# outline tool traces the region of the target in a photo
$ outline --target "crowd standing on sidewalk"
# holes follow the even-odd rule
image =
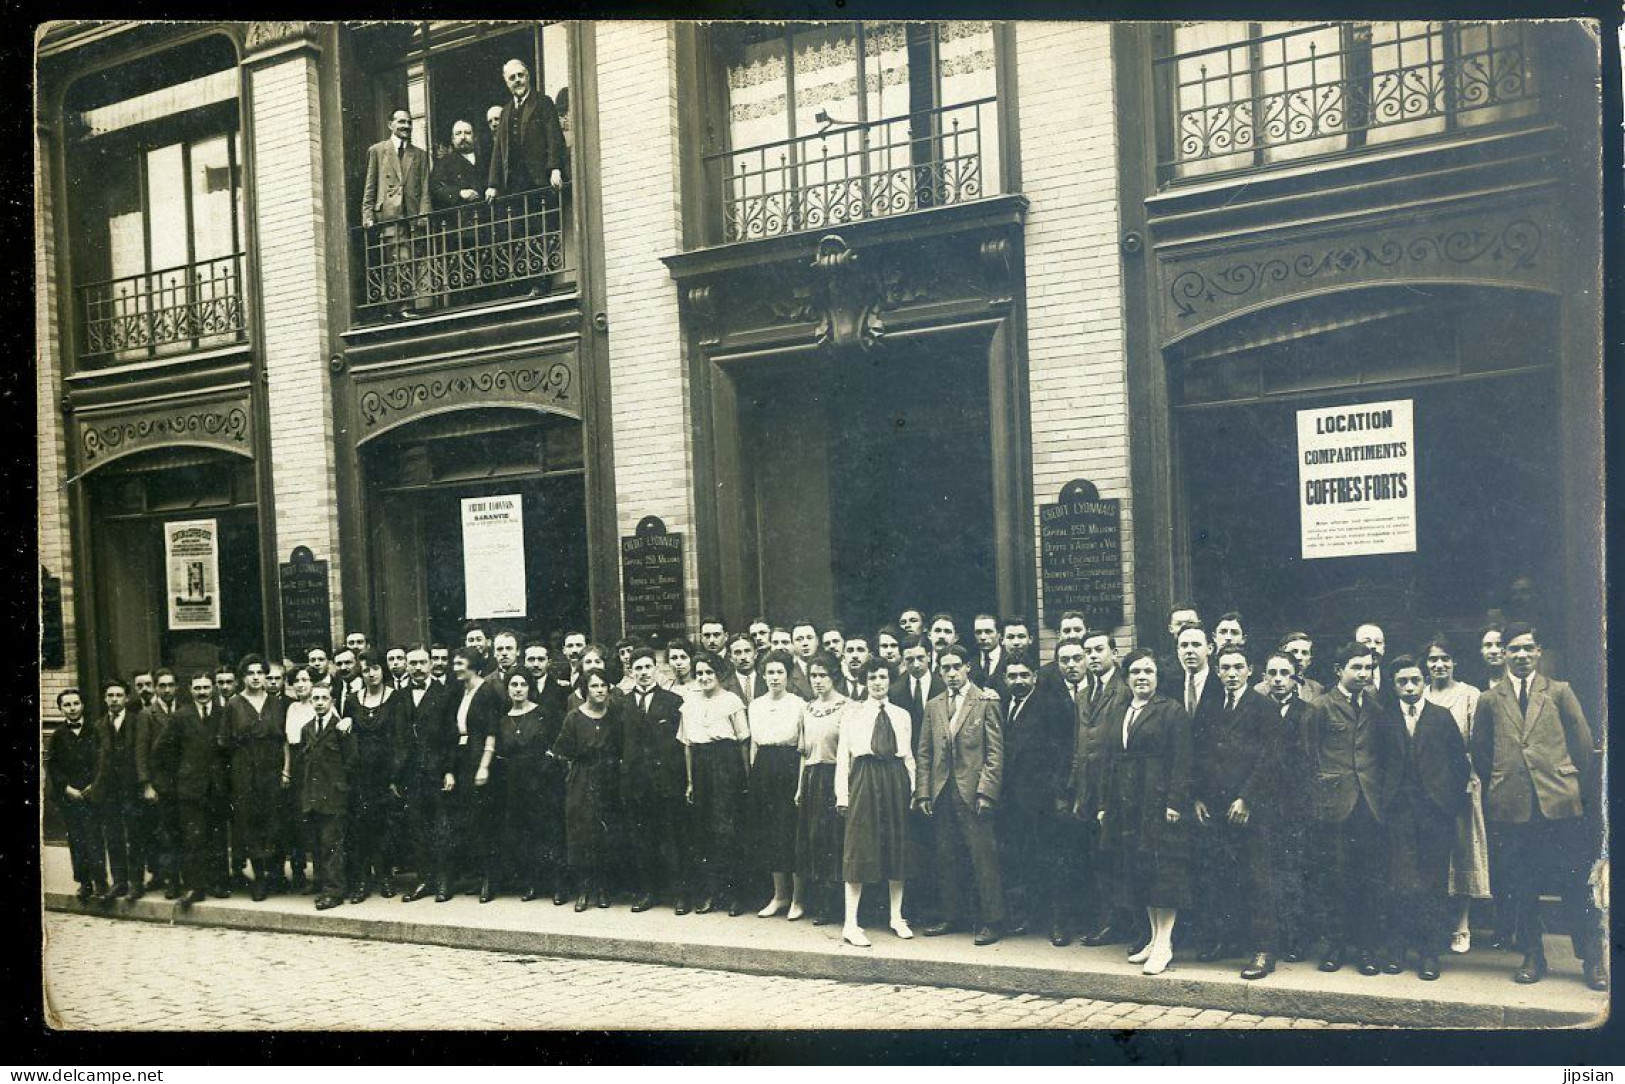
[[[1148,975],[1165,972],[1179,951],[1205,962],[1239,958],[1244,979],[1263,980],[1282,963],[1439,979],[1442,959],[1472,950],[1473,914],[1493,919],[1495,945],[1523,952],[1514,981],[1536,983],[1547,974],[1541,894],[1555,892],[1587,985],[1607,989],[1607,960],[1598,901],[1603,832],[1600,743],[1568,685],[1550,675],[1537,627],[1515,620],[1486,627],[1477,646],[1484,686],[1458,681],[1453,646],[1442,636],[1390,657],[1382,628],[1366,623],[1333,652],[1327,685],[1313,679],[1315,644],[1301,631],[1256,651],[1235,611],[1208,627],[1192,607],[1170,612],[1168,656],[1143,646],[1120,658],[1112,635],[1066,613],[1051,658],[1039,665],[1028,621],[977,614],[965,644],[954,616],[909,610],[877,632],[755,619],[740,633],[707,616],[695,641],[593,643],[579,630],[522,643],[517,632],[469,622],[463,644],[374,645],[358,630],[335,652],[313,645],[302,661],[249,655],[230,668],[181,676],[164,667],[104,683],[94,722],[79,689],[63,691],[46,751],[47,785],[66,825],[79,900],[102,906],[156,892],[186,908],[209,897],[311,893],[319,910],[371,897],[447,901],[465,890],[487,903],[505,892],[582,911],[613,905],[841,925],[843,940],[861,949],[878,920],[900,939],[968,933],[977,945],[1033,934],[1056,945],[1123,946]]]

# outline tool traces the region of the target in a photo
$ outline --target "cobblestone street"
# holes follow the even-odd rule
[[[342,938],[182,927],[51,913],[45,916],[44,971],[49,1023],[64,1029],[147,1030],[545,1029],[685,1029],[726,1020],[738,1029],[891,1027],[896,1028],[1350,1028],[1320,1021],[1077,998],[1066,999],[920,986],[837,982],[607,961],[529,956]]]

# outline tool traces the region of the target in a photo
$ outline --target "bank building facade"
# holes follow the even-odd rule
[[[37,363],[43,717],[52,722],[55,692],[163,663],[185,671],[369,631],[374,643],[460,640],[463,619],[483,616],[537,634],[582,627],[594,638],[693,631],[701,614],[877,628],[905,608],[1030,616],[1048,657],[1060,608],[1080,608],[1129,644],[1164,646],[1170,605],[1242,611],[1259,646],[1301,626],[1329,648],[1364,620],[1383,624],[1391,648],[1442,630],[1467,646],[1513,581],[1537,591],[1546,633],[1590,712],[1602,700],[1602,469],[1598,39],[1579,23],[1389,22],[428,23],[53,23],[36,37]],[[515,59],[556,116],[558,177],[485,194]],[[369,160],[404,108],[419,166],[397,148],[399,177],[463,156],[478,180],[368,222]]]

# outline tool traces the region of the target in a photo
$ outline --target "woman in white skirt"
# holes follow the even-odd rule
[[[1450,895],[1459,900],[1457,923],[1450,945],[1452,953],[1467,953],[1471,945],[1469,919],[1471,900],[1491,897],[1488,866],[1488,846],[1480,783],[1476,771],[1468,777],[1468,801],[1458,816],[1456,840],[1450,863]],[[1470,750],[1473,718],[1480,695],[1478,687],[1454,680],[1455,663],[1450,645],[1442,634],[1436,634],[1423,648],[1425,663],[1430,680],[1424,699],[1450,712]]]

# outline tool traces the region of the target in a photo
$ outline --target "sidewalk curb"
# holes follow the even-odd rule
[[[836,951],[688,943],[590,934],[479,927],[267,909],[225,901],[209,901],[185,911],[169,901],[146,899],[109,908],[83,905],[72,894],[46,891],[42,898],[47,911],[198,927],[327,936],[536,955],[596,959],[845,981],[947,986],[993,992],[1173,1005],[1263,1016],[1292,1016],[1375,1025],[1453,1029],[1478,1028],[1571,1028],[1599,1025],[1607,1016],[1572,1010],[1314,990],[1171,975],[1153,978],[1092,969],[1075,954],[1066,960],[1074,966],[1049,968],[1007,964],[977,964]]]

